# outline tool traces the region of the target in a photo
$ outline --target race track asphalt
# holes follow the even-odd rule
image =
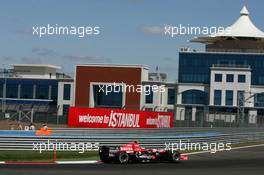
[[[73,165],[0,165],[0,175],[50,175],[48,174],[57,175],[89,175],[93,174],[98,175],[98,174],[111,175],[137,175],[141,174],[148,175],[154,175],[158,174],[165,175],[169,174],[188,175],[235,175],[260,175],[264,174],[264,147],[253,147],[255,148],[250,148],[228,151],[215,153],[215,154],[206,153],[197,155],[191,155],[189,161],[187,161],[175,164],[170,163],[140,164],[130,164],[126,165],[114,164],[105,164]]]

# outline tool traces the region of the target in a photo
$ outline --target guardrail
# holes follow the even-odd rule
[[[254,142],[264,141],[264,129],[253,129],[246,131],[243,129],[233,130],[205,128],[197,128],[187,132],[182,128],[181,129],[177,128],[178,129],[167,129],[139,130],[126,130],[122,129],[118,130],[108,129],[96,129],[98,130],[90,129],[55,129],[52,136],[36,136],[33,131],[0,131],[0,150],[33,150],[33,144],[41,143],[45,143],[50,142],[55,143],[98,143],[101,145],[119,145],[127,143],[135,140],[139,141],[142,145],[146,147],[159,148],[164,148],[165,144],[172,143],[177,143],[181,142],[190,143],[220,143],[218,142],[237,144],[241,143]]]

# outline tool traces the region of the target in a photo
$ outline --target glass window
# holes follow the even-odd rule
[[[51,98],[53,101],[57,101],[58,91],[58,86],[56,85],[52,85],[51,92]]]
[[[243,83],[245,82],[245,75],[238,75],[238,82]]]
[[[221,105],[221,99],[222,91],[220,90],[214,90],[214,105]]]
[[[167,109],[167,112],[174,112],[174,109]]]
[[[234,82],[234,75],[232,74],[227,74],[226,77],[226,82]]]
[[[163,102],[163,93],[160,93],[160,104],[164,103]]]
[[[115,86],[115,90],[114,91],[114,86],[96,85],[93,85],[93,87],[94,103],[95,107],[101,107],[118,108],[122,108],[123,97],[123,93],[121,89],[123,87],[121,86]],[[109,92],[110,91],[111,92],[106,93],[106,89],[107,87]],[[103,86],[103,90],[101,89]]]
[[[3,86],[5,85],[1,84],[0,85],[0,98],[4,97],[3,96]]]
[[[263,69],[264,61],[264,54],[243,54],[237,53],[239,54],[231,53],[233,54],[225,53],[213,53],[183,52],[179,52],[179,68],[178,79],[180,83],[201,83],[210,84],[210,76],[204,76],[206,75],[210,75],[211,68],[213,64],[228,64],[225,66],[250,66],[251,70],[251,74],[252,76],[251,81],[252,85],[264,85],[264,73]],[[189,66],[194,63],[194,59],[198,66]]]
[[[257,107],[264,107],[264,93],[257,93],[259,94],[255,94],[254,99],[254,106]]]
[[[232,106],[233,104],[233,91],[231,90],[226,90],[226,93],[225,104],[228,105]]]
[[[7,84],[6,97],[9,98],[18,98],[18,85],[16,84]]]
[[[199,90],[187,90],[182,93],[182,104],[208,104],[208,97],[207,93]]]
[[[37,85],[36,88],[36,99],[48,99],[49,97],[49,85]]]
[[[71,90],[71,84],[64,84],[63,98],[63,100],[70,100]]]
[[[146,86],[145,99],[145,103],[148,104],[152,104],[153,102],[153,91],[151,87],[150,86]]]
[[[20,98],[27,99],[32,99],[33,97],[33,85],[27,84],[21,84],[20,93]]]
[[[215,74],[215,82],[222,82],[222,74]]]
[[[167,103],[172,105],[175,104],[175,96],[176,92],[175,89],[169,88],[168,91],[168,98]]]
[[[68,116],[69,109],[70,105],[65,105],[64,103],[63,108],[63,116]]]
[[[259,76],[258,79],[258,81],[260,84],[264,84],[264,76]]]

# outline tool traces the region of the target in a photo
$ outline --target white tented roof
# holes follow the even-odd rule
[[[264,38],[264,33],[253,24],[249,16],[249,13],[245,5],[241,10],[240,12],[240,16],[235,23],[228,27],[224,32],[218,33],[214,36],[236,37],[249,37],[260,38]]]
[[[240,12],[240,16],[232,25],[228,27],[222,32],[218,33],[214,35],[197,37],[196,37],[190,41],[195,42],[200,42],[204,43],[213,42],[219,39],[228,37],[232,37],[234,38],[239,37],[258,38],[262,40],[264,39],[264,33],[253,24],[249,16],[249,13],[245,5],[243,7]]]

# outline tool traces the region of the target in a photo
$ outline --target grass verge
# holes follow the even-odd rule
[[[41,154],[37,151],[25,150],[27,151],[22,150],[24,151],[0,151],[0,161],[29,161],[36,162],[49,161],[53,161],[54,152],[42,152]],[[85,152],[86,153],[70,152],[60,152],[58,151],[56,155],[56,160],[62,161],[63,160],[72,160],[70,161],[79,160],[97,160],[99,159],[97,151]]]

